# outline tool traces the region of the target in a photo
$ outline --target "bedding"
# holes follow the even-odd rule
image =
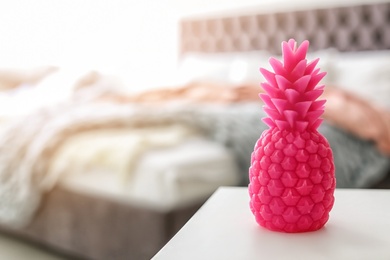
[[[24,118],[3,125],[0,140],[3,144],[0,153],[0,177],[4,180],[0,190],[0,221],[18,226],[28,223],[39,205],[41,196],[63,181],[92,191],[116,197],[130,202],[171,209],[209,195],[220,185],[246,185],[248,181],[247,173],[251,151],[258,136],[266,126],[261,121],[261,104],[257,96],[260,88],[253,85],[240,85],[227,88],[220,84],[206,83],[194,83],[168,91],[161,89],[140,94],[126,95],[103,94],[92,101],[81,101],[76,98],[66,103],[36,112]],[[324,116],[326,122],[320,130],[327,138],[334,151],[338,187],[369,187],[385,177],[390,166],[390,132],[389,127],[390,115],[379,110],[368,103],[341,90],[329,88],[325,93],[328,103]],[[155,98],[162,92],[169,93],[160,99]]]
[[[58,185],[69,189],[114,199],[130,205],[167,212],[180,208],[184,208],[204,200],[221,185],[236,185],[238,182],[237,167],[232,153],[219,144],[211,142],[201,137],[192,137],[173,146],[164,146],[157,149],[149,149],[142,154],[136,162],[131,162],[127,156],[120,156],[112,160],[115,161],[122,157],[121,163],[110,162],[111,167],[100,168],[101,160],[93,165],[94,171],[85,166],[92,161],[79,158],[74,160],[59,153],[58,157],[73,164],[72,169],[66,169]],[[125,171],[125,176],[115,176],[119,171],[113,169],[128,162],[136,164],[133,169]],[[104,148],[104,153],[111,151]],[[102,154],[94,154],[100,158]],[[120,149],[115,149],[116,154]]]
[[[320,130],[329,141],[334,151],[337,181],[337,187],[366,188],[371,186],[383,179],[387,175],[390,165],[390,114],[361,98],[348,92],[336,88],[328,87],[323,96],[328,99],[324,117],[325,121]],[[214,133],[214,138],[235,152],[235,157],[240,168],[241,184],[245,185],[247,181],[247,171],[249,163],[250,153],[259,135],[266,126],[259,119],[266,116],[261,110],[261,104],[257,95],[261,90],[259,86],[249,84],[225,88],[223,84],[207,83],[194,83],[185,87],[167,91],[170,94],[157,99],[153,90],[142,95],[130,96],[126,98],[113,99],[120,102],[142,102],[156,106],[168,101],[179,100],[183,104],[195,106],[195,110],[199,111],[196,104],[204,106],[208,104],[207,109],[209,116],[214,117],[214,122],[210,131]]]
[[[58,70],[58,68],[54,66],[42,66],[44,67],[26,68],[4,68],[0,69],[0,91],[9,90],[15,89],[22,85],[34,85],[38,83],[45,78]]]
[[[232,185],[237,184],[237,172],[231,156],[222,146],[216,147],[204,144],[192,147],[198,151],[198,155],[187,152],[187,160],[191,161],[194,165],[185,164],[182,157],[178,159],[178,164],[183,163],[181,170],[175,166],[157,177],[162,183],[139,180],[153,174],[157,175],[159,169],[153,169],[153,162],[149,168],[144,165],[136,180],[130,174],[139,160],[139,154],[144,152],[145,148],[154,148],[169,147],[183,142],[190,137],[203,137],[189,132],[197,132],[202,124],[192,119],[202,116],[189,109],[181,111],[173,108],[153,110],[121,104],[109,103],[70,102],[62,105],[39,111],[27,117],[4,126],[0,135],[0,140],[3,145],[0,152],[0,177],[3,181],[0,187],[0,222],[21,226],[27,224],[38,207],[42,194],[54,187],[60,177],[75,172],[85,175],[86,166],[90,164],[101,169],[112,165],[111,172],[115,172],[118,182],[128,181],[127,186],[138,185],[134,190],[136,196],[143,200],[156,205],[160,203],[173,207],[175,201],[179,200],[181,193],[175,198],[163,202],[164,196],[158,197],[165,191],[167,195],[176,193],[174,189],[170,190],[175,182],[168,178],[177,179],[178,187],[180,183],[185,183],[186,178],[195,182],[203,181],[207,188],[192,196],[192,201],[211,193],[220,185]],[[98,129],[104,129],[106,134],[113,128],[118,135],[102,138],[101,136],[94,141],[89,143],[90,147],[81,149],[78,145],[87,145],[89,140],[95,139]],[[77,134],[88,133],[93,135],[82,141],[62,146],[70,137],[77,138]],[[198,177],[194,178],[194,172],[188,171],[180,175],[186,165],[196,170],[204,169],[204,173],[200,173]],[[156,195],[139,190],[156,189],[161,191]],[[61,158],[53,159],[61,145],[63,149]],[[205,149],[211,150],[203,153],[209,158],[199,158],[199,152]],[[117,129],[127,130],[126,134],[121,136]],[[204,124],[212,119],[203,115]],[[188,127],[181,127],[176,124],[186,124]],[[73,154],[75,148],[79,150],[77,154]],[[183,196],[188,202],[191,198]],[[114,154],[121,154],[118,159]],[[84,158],[84,165],[80,163]]]
[[[235,85],[240,84],[252,84],[264,81],[265,79],[259,71],[259,67],[270,68],[268,60],[271,56],[276,56],[265,50],[252,51],[236,52],[199,53],[191,52],[183,54],[180,58],[177,71],[178,79],[178,85],[187,85],[196,82],[206,82],[218,84],[231,84]],[[327,71],[327,75],[322,83],[336,83],[336,69],[335,65],[337,61],[342,60],[338,51],[332,47],[326,49],[308,53],[307,59],[310,60],[320,57],[318,65],[322,70]],[[281,59],[277,55],[276,58]],[[343,66],[346,70],[348,68]]]
[[[332,80],[332,84],[337,87],[360,97],[377,106],[390,111],[390,50],[382,50],[380,51],[370,51],[358,53],[344,53],[336,52],[332,59],[333,71],[335,76]]]
[[[192,83],[196,81],[203,81],[217,83],[227,83],[240,84],[250,82],[258,82],[261,76],[258,72],[258,69],[263,62],[265,64],[269,57],[269,53],[265,51],[254,51],[250,52],[216,53],[189,53],[182,56],[179,62],[177,72],[179,84],[183,85]]]

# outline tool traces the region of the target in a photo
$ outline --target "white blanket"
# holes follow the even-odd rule
[[[201,122],[208,125],[210,118],[203,121],[198,117],[195,124],[193,119],[196,114],[190,109],[184,111],[179,109],[171,108],[165,108],[149,109],[109,103],[70,103],[40,111],[20,120],[11,123],[3,128],[0,133],[0,175],[1,182],[0,189],[0,222],[18,226],[27,224],[33,215],[39,204],[42,194],[52,188],[61,174],[61,167],[69,166],[59,160],[53,169],[53,159],[59,150],[70,137],[93,130],[106,129],[138,129],[128,141],[129,145],[134,147],[127,152],[130,165],[118,171],[122,181],[129,177],[129,173],[134,166],[131,162],[137,161],[138,154],[145,148],[137,142],[149,142],[148,147],[171,146],[183,140],[193,131],[197,131],[196,126]],[[155,139],[159,135],[151,134],[145,138],[144,131],[141,137],[135,133],[141,129],[145,130],[145,126],[150,129],[158,127],[166,130],[165,141],[161,143]],[[179,127],[175,130],[167,131],[169,127]],[[188,127],[178,130],[181,125],[188,125]]]

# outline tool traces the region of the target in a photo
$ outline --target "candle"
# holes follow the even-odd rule
[[[273,72],[262,68],[260,70],[267,82],[260,83],[265,92],[259,96],[264,102],[263,110],[269,115],[262,121],[270,127],[263,132],[255,145],[251,158],[251,165],[249,169],[249,180],[250,208],[258,224],[270,230],[291,233],[313,231],[320,229],[328,221],[330,212],[334,203],[335,173],[332,151],[326,138],[319,133],[317,129],[322,122],[321,116],[323,113],[326,100],[319,99],[324,90],[325,85],[319,85],[320,80],[327,74],[316,67],[319,60],[307,61],[306,56],[309,45],[309,41],[304,41],[298,47],[295,40],[291,39],[282,43],[282,61],[270,57],[270,62]]]

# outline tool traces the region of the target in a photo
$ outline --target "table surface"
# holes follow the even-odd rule
[[[362,259],[390,259],[390,190],[344,189],[335,189],[335,204],[327,224],[319,231],[295,234],[289,234],[269,231],[257,225],[249,207],[249,197],[247,188],[229,187],[221,187],[212,196],[190,220],[153,259],[197,259],[242,259],[246,260],[255,259]]]

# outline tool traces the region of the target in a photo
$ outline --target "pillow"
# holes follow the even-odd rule
[[[316,67],[321,69],[320,70],[325,72],[327,73],[325,77],[321,80],[320,84],[330,84],[335,81],[336,73],[333,65],[335,61],[337,58],[338,52],[337,50],[333,48],[329,48],[329,49],[320,50],[312,52],[307,53],[307,59],[309,62],[317,58],[321,58],[320,59]]]
[[[246,54],[240,57],[240,63],[246,63],[246,72],[245,77],[240,79],[242,81],[238,83],[244,82],[249,83],[254,83],[258,84],[266,80],[264,78],[259,71],[260,67],[273,71],[272,67],[269,63],[269,58],[274,57],[277,59],[282,60],[282,56],[273,55],[270,53],[265,52],[261,52],[261,55],[257,55],[253,57]],[[307,61],[310,62],[317,58],[321,58],[316,66],[322,70],[320,71],[326,71],[327,73],[326,77],[321,81],[323,85],[331,82],[334,76],[333,70],[331,65],[335,55],[337,54],[336,50],[332,49],[326,49],[321,51],[311,52],[307,54]]]
[[[178,72],[179,82],[182,84],[187,84],[195,81],[199,81],[237,83],[241,83],[253,78],[259,79],[260,75],[259,70],[259,66],[262,61],[267,61],[268,57],[265,52],[251,52],[241,53],[233,52],[231,53],[190,53],[183,56],[178,65]],[[256,71],[256,75],[250,71],[253,67],[257,67]]]
[[[260,71],[260,67],[268,67],[268,61],[271,56],[268,52],[264,51],[254,51],[252,52],[244,52],[238,55],[231,65],[229,71],[229,78],[232,82],[237,84],[252,83],[261,84],[259,83],[265,80]]]
[[[179,63],[178,72],[180,84],[187,84],[191,82],[198,81],[221,82],[237,84],[253,83],[258,84],[265,80],[259,71],[260,67],[261,67],[271,70],[269,62],[270,56],[281,60],[281,56],[272,55],[268,51],[258,51],[239,52],[225,53],[192,53],[185,55]],[[316,58],[321,58],[317,66],[328,73],[324,80],[323,79],[324,84],[330,82],[333,77],[332,65],[331,67],[333,58],[337,53],[333,48],[310,53],[307,56],[308,61],[312,61]]]
[[[334,84],[338,87],[365,99],[376,105],[390,110],[390,50],[384,51],[370,51],[351,53],[339,53],[334,65],[335,75]]]

